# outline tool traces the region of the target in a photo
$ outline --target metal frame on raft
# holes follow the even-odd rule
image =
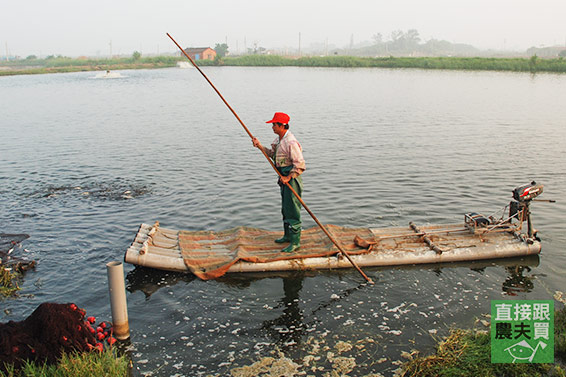
[[[496,220],[493,215],[487,217],[473,213],[469,213],[465,215],[465,223],[467,228],[474,233],[478,233],[483,234],[495,231],[513,231],[515,236],[528,243],[541,240],[537,236],[537,231],[533,226],[531,216],[530,205],[531,201],[548,202],[554,203],[556,200],[539,200],[534,198],[542,194],[544,186],[533,181],[530,183],[516,188],[512,191],[514,200],[502,209],[502,214],[500,218]],[[524,221],[527,221],[527,234],[521,233]],[[510,223],[514,219],[518,220],[516,224]],[[504,215],[508,209],[508,217]]]
[[[457,262],[526,256],[540,253],[541,245],[531,221],[529,203],[542,192],[543,186],[532,183],[513,190],[515,201],[503,208],[503,215],[499,218],[470,213],[464,215],[464,224],[434,225],[416,225],[411,222],[408,227],[386,228],[369,228],[371,239],[365,239],[354,233],[345,235],[342,239],[350,242],[349,249],[357,247],[367,249],[367,252],[349,256],[361,267]],[[142,224],[134,240],[125,254],[125,262],[136,265],[171,271],[192,272],[185,263],[179,243],[179,230],[161,228],[157,221],[154,225]],[[321,257],[288,259],[262,263],[257,263],[240,260],[230,266],[227,272],[258,272],[345,268],[353,266],[336,248],[334,255]],[[211,251],[216,247],[228,247],[224,241],[220,246],[209,239],[198,242],[198,247]],[[526,234],[521,232],[525,220],[528,226]],[[267,248],[277,246],[267,243],[259,246]],[[232,231],[237,236],[239,227]]]

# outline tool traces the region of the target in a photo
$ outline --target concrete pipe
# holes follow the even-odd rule
[[[107,269],[109,289],[113,326],[113,332],[115,337],[119,340],[124,340],[130,338],[127,307],[123,266],[122,262],[113,261],[106,264]]]

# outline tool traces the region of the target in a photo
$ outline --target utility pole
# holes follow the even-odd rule
[[[299,38],[298,43],[299,41],[298,50],[299,58],[301,55],[301,32],[299,32]]]
[[[6,61],[9,61],[8,54],[8,46],[7,42],[5,42],[6,54]]]
[[[109,57],[111,60],[112,56],[112,42],[110,39],[109,46]]]

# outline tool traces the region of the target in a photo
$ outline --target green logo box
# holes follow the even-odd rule
[[[554,363],[554,300],[491,300],[491,363]]]

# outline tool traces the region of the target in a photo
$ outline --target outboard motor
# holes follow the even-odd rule
[[[528,243],[532,243],[536,240],[540,241],[536,234],[537,232],[533,227],[531,219],[530,206],[531,201],[548,202],[554,203],[556,200],[544,200],[536,199],[543,191],[544,186],[533,181],[531,183],[517,187],[512,191],[513,199],[509,205],[509,213],[506,219],[502,216],[499,220],[490,215],[489,217],[473,212],[468,213],[464,215],[465,224],[466,228],[474,234],[481,234],[495,230],[510,230],[514,232],[517,237]],[[527,220],[527,234],[519,233],[522,225]],[[519,224],[515,225],[511,224],[513,219],[517,220]],[[506,207],[503,210],[505,213]]]
[[[536,237],[536,231],[533,229],[531,220],[529,204],[532,200],[543,192],[543,185],[537,184],[534,180],[530,183],[516,188],[512,191],[514,200],[509,203],[509,218],[513,217],[517,218],[519,222],[524,222],[526,219],[528,226],[528,237],[531,238]]]
[[[540,195],[543,191],[543,185],[537,184],[534,180],[529,184],[518,187],[513,190],[513,197],[516,201],[523,202],[529,201]]]

